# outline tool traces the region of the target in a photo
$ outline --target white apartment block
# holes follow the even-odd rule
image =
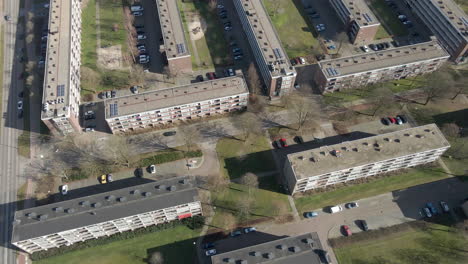
[[[316,72],[315,81],[323,93],[338,91],[349,88],[364,86],[379,82],[402,79],[432,72],[438,69],[449,57],[446,51],[439,45],[437,41],[433,40],[432,41],[406,46],[356,55],[335,59],[319,61],[319,70]]]
[[[151,226],[203,214],[195,184],[189,177],[178,177],[112,191],[22,210],[16,212],[13,227],[12,244],[29,253],[70,245],[75,243]]]
[[[190,84],[183,86],[154,91],[115,98],[105,100],[105,118],[112,132],[115,133],[137,130],[152,127],[156,127],[167,124],[173,124],[179,121],[196,119],[214,115],[223,114],[243,109],[247,107],[249,94],[244,78],[239,76],[224,78]]]
[[[287,155],[283,170],[288,186],[292,193],[302,192],[375,175],[415,166],[435,161],[450,147],[449,143],[435,124],[421,126],[388,133],[321,147],[298,152]]]
[[[69,133],[80,131],[79,118],[80,88],[81,32],[81,0],[50,0],[47,47],[47,49],[44,68],[45,67],[43,90],[41,119],[53,134],[58,135],[65,135]]]
[[[294,86],[295,79],[297,74],[281,44],[279,37],[271,22],[268,14],[261,0],[234,0],[235,6],[248,40],[253,51],[257,64],[259,70],[263,79],[266,89],[265,93],[271,97],[277,97],[289,92]]]
[[[457,63],[461,63],[466,62],[468,55],[468,18],[465,12],[452,0],[406,0],[407,4],[411,9],[426,25],[438,39],[451,56],[451,60]]]

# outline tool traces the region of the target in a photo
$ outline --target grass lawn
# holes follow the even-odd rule
[[[287,210],[283,214],[291,211],[288,201],[287,196],[278,192],[273,176],[261,177],[259,185],[260,189],[252,189],[253,204],[250,216],[243,221],[248,221],[268,217],[277,217],[279,204]],[[224,218],[228,214],[237,215],[237,201],[248,195],[248,187],[244,185],[233,183],[227,189],[218,193],[212,193],[213,197],[213,203],[216,208],[216,213],[211,224],[212,226],[226,229]],[[239,218],[238,221],[242,221]]]
[[[100,12],[101,46],[105,47],[117,45],[121,45],[122,49],[122,53],[124,54],[128,51],[127,42],[127,33],[124,25],[123,4],[126,1],[104,0],[98,0],[99,2]]]
[[[111,264],[115,263],[124,264],[147,264],[148,255],[155,251],[161,252],[164,259],[164,263],[186,263],[187,260],[192,260],[196,259],[196,250],[193,244],[201,230],[192,230],[184,226],[178,226],[178,227],[147,234],[132,239],[122,240],[98,246],[74,251],[53,257],[34,262],[36,264],[60,264],[64,263],[71,264],[93,264],[97,263],[104,264]]]
[[[93,69],[97,69],[97,54],[96,50],[97,46],[96,31],[96,0],[89,0],[89,1],[86,7],[82,12],[82,48],[81,55],[82,65]]]
[[[396,12],[394,12],[392,8],[387,5],[384,0],[372,0],[370,6],[382,24],[386,25],[386,27],[390,32],[388,33],[398,36],[404,36],[408,35],[408,31],[404,25],[398,20]]]
[[[3,25],[0,25],[0,72],[3,73],[3,66],[4,59],[3,55],[4,47],[4,40]],[[4,88],[0,89],[0,109],[4,109],[2,108],[3,96],[3,89]],[[0,74],[0,83],[4,84],[3,83],[3,74]]]
[[[309,54],[313,47],[318,47],[318,41],[313,35],[312,31],[297,7],[296,6],[297,3],[302,9],[302,5],[299,0],[279,1],[278,7],[273,3],[278,1],[266,0],[262,0],[277,32],[289,58],[293,58],[299,56],[304,56]]]
[[[356,263],[369,264],[373,263],[410,264],[417,263],[458,264],[467,263],[468,259],[468,244],[462,235],[456,231],[444,225],[434,224],[430,224],[428,230],[423,230],[420,228],[412,228],[406,231],[397,232],[379,239],[371,239],[334,249],[334,252],[340,264],[352,264]]]
[[[343,187],[333,191],[318,193],[296,198],[295,200],[296,206],[300,214],[305,211],[316,209],[349,201],[356,200],[377,195],[396,190],[402,189],[429,182],[443,179],[448,177],[448,175],[442,172],[442,168],[411,168],[407,172],[396,175],[376,179],[368,183],[358,184],[346,187]]]
[[[245,142],[238,140],[225,138],[218,141],[216,148],[220,161],[221,171],[223,175],[232,179],[240,177],[247,172],[258,173],[272,171],[276,170],[276,168],[269,145],[269,142],[265,136],[252,136]]]
[[[390,36],[390,35],[385,29],[382,25],[380,25],[377,32],[375,36],[375,39],[380,40],[378,39],[383,39],[391,37]]]
[[[18,188],[17,193],[17,207],[18,209],[22,209],[24,206],[24,201],[26,198],[27,182],[25,182]]]
[[[193,2],[186,2],[184,3],[180,0],[178,0],[178,4],[181,14],[185,30],[185,34],[192,56],[192,62],[194,70],[199,69],[204,69],[227,65],[231,63],[231,58],[227,43],[224,37],[222,25],[218,18],[216,11],[210,9],[208,2],[199,1]],[[192,47],[192,44],[188,30],[188,24],[190,21],[190,16],[194,14],[198,14],[206,21],[207,27],[204,37],[194,41],[196,47]],[[195,48],[200,60],[200,65],[198,65],[194,54],[194,50]]]

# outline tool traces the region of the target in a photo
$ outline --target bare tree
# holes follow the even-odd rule
[[[198,129],[193,125],[183,125],[178,128],[178,130],[185,144],[187,151],[187,152],[192,150],[195,145],[195,142],[199,141],[200,137],[200,133]]]
[[[335,37],[335,38],[338,43],[337,54],[340,54],[341,49],[344,43],[349,40],[349,38],[347,34],[343,31],[342,31],[338,33],[337,33]]]
[[[439,70],[428,75],[426,79],[425,86],[421,89],[425,97],[425,101],[422,105],[427,105],[431,101],[437,98],[443,97],[443,96],[447,95],[447,87],[452,87],[455,83],[454,78],[448,65],[443,65]]]
[[[261,81],[257,70],[254,63],[252,61],[249,65],[246,76],[246,79],[249,86],[252,94],[261,94]]]
[[[373,107],[372,111],[371,116],[375,116],[380,110],[394,103],[395,102],[394,97],[394,95],[390,89],[381,84],[378,84],[377,88],[372,89],[370,98],[368,101]]]
[[[288,207],[286,203],[282,201],[278,200],[273,200],[272,203],[274,211],[275,216],[280,216],[285,214],[288,213],[289,208]]]
[[[153,252],[150,257],[148,261],[151,264],[162,264],[164,263],[164,259],[161,253],[162,252],[155,251],[157,252]]]
[[[273,17],[277,15],[278,13],[279,8],[280,10],[282,0],[269,0],[268,2],[270,3],[271,9],[271,16]]]
[[[238,216],[241,220],[243,220],[247,219],[250,214],[253,202],[253,199],[249,196],[241,196],[236,202],[236,204]]]
[[[86,89],[91,89],[91,91],[96,92],[96,88],[100,86],[102,81],[100,76],[97,72],[90,68],[83,66],[80,68],[81,74],[81,82],[83,87],[86,87]]]
[[[442,131],[447,137],[456,138],[460,136],[460,128],[457,124],[453,123],[447,123],[443,125],[441,129]]]
[[[224,227],[227,229],[225,230],[230,230],[234,229],[237,225],[238,222],[236,217],[232,214],[230,213],[226,213],[223,215],[223,219]]]
[[[205,187],[209,189],[210,191],[215,192],[221,192],[226,189],[229,184],[229,180],[219,174],[212,174],[214,175],[210,175],[205,178]]]
[[[293,116],[296,120],[298,127],[296,130],[300,130],[304,125],[308,121],[319,118],[320,116],[320,112],[316,103],[312,101],[310,95],[296,93],[292,93],[288,98],[288,100],[286,103],[288,108]]]
[[[240,182],[245,185],[248,186],[249,193],[249,197],[251,196],[251,192],[253,188],[258,188],[259,185],[258,176],[250,172],[249,172],[245,174],[244,174],[241,179]]]
[[[267,99],[263,96],[255,94],[251,94],[249,98],[248,111],[254,113],[260,113],[264,111],[267,104]]]
[[[113,136],[109,137],[104,147],[104,155],[108,161],[114,162],[114,165],[120,166],[129,167],[133,164],[138,160],[138,156],[135,149],[134,149],[133,145],[129,144],[126,138],[121,136]]]
[[[261,133],[261,123],[257,115],[254,114],[250,112],[246,112],[237,115],[232,118],[233,124],[235,127],[241,130],[244,142],[252,135],[257,135]]]
[[[140,65],[136,64],[132,66],[132,69],[130,74],[132,81],[135,85],[139,85],[143,84],[146,78],[144,68]]]

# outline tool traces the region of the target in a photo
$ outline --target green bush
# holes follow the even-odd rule
[[[205,217],[198,215],[190,218],[186,218],[181,220],[177,220],[157,225],[150,226],[146,228],[142,228],[138,229],[128,232],[119,233],[106,237],[102,237],[97,239],[89,240],[62,247],[49,249],[46,251],[35,252],[30,255],[31,260],[35,261],[76,250],[92,247],[98,246],[110,243],[116,241],[134,238],[141,235],[171,228],[182,225],[186,225],[188,227],[192,229],[196,229],[202,227],[205,222]]]
[[[189,151],[185,153],[185,157],[188,158],[202,157],[203,155],[202,151],[200,150],[196,150],[194,151]]]
[[[160,164],[174,161],[183,159],[184,158],[191,158],[204,156],[201,150],[196,150],[194,151],[190,151],[183,153],[185,152],[178,151],[168,152],[141,159],[139,163],[140,168],[141,167],[146,167],[155,164]]]

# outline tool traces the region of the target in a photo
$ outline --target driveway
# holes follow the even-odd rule
[[[448,203],[451,208],[459,206],[461,200],[465,198],[468,187],[468,182],[462,182],[455,178],[450,178],[409,188],[380,195],[364,199],[358,201],[360,207],[352,209],[346,209],[342,212],[333,214],[326,212],[321,208],[314,210],[320,213],[318,217],[280,225],[272,223],[268,223],[256,227],[262,232],[278,236],[284,235],[291,236],[303,234],[309,232],[317,232],[326,251],[333,252],[326,242],[327,239],[342,236],[340,229],[341,225],[349,225],[352,232],[361,232],[360,228],[356,225],[355,221],[362,219],[366,220],[370,229],[375,229],[394,225],[423,218],[421,210],[427,202],[432,202],[440,209],[438,202],[442,200]],[[334,263],[337,263],[333,254]]]

